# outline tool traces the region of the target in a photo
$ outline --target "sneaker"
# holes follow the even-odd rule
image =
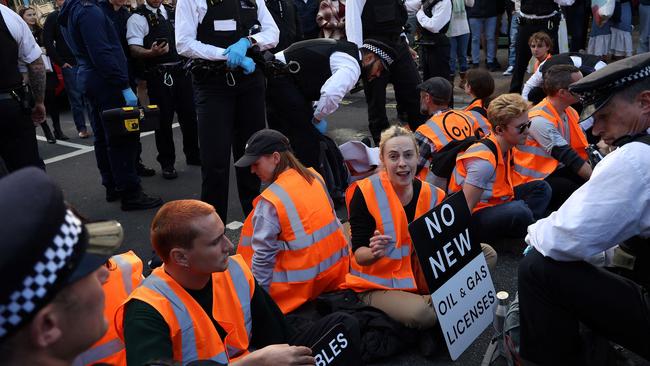
[[[163,204],[163,200],[158,197],[153,197],[149,196],[140,190],[127,196],[128,195],[123,194],[122,197],[121,209],[124,211],[141,210],[149,209],[158,207]]]
[[[510,76],[512,75],[514,70],[514,66],[510,65],[503,73],[502,75],[506,76]]]
[[[138,162],[136,165],[136,171],[138,176],[143,177],[150,177],[155,175],[155,170],[151,168],[146,167],[142,162]]]
[[[78,133],[79,138],[85,139],[90,137],[91,135],[91,133],[86,130],[85,130]]]
[[[170,180],[175,179],[178,177],[178,173],[177,172],[173,166],[170,166],[162,168],[162,178]]]

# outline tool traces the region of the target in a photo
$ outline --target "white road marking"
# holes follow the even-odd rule
[[[226,227],[227,229],[232,230],[237,230],[243,227],[243,223],[238,221],[233,221],[226,225]]]

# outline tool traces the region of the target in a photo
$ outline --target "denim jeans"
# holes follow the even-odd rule
[[[545,211],[551,197],[551,186],[546,182],[541,180],[537,180],[514,187],[514,200],[509,202],[481,209],[472,215],[472,230],[476,239],[480,242],[485,242],[489,243],[495,239],[504,237],[511,238],[524,238],[526,234],[528,226],[544,216]]]
[[[508,60],[508,65],[514,67],[516,58],[516,42],[518,33],[519,25],[518,23],[519,13],[515,11],[512,15],[510,25],[509,37],[510,45],[509,43]]]
[[[487,51],[486,49],[486,62],[491,63],[495,62],[496,52],[496,37],[495,37],[497,18],[495,17],[489,17],[487,18],[468,18],[471,32],[471,47],[472,63],[477,64],[480,62],[480,45],[481,35],[485,33]]]
[[[65,87],[72,112],[75,125],[78,132],[87,131],[85,119],[86,104],[84,100],[83,95],[77,83],[77,74],[78,66],[74,66],[69,68],[62,68],[62,74],[64,79]]]
[[[650,51],[649,47],[650,29],[650,5],[639,4],[639,43],[637,53],[644,53]]]
[[[449,37],[450,45],[450,74],[455,76],[456,68],[456,63],[458,60],[459,70],[460,72],[464,72],[468,70],[467,56],[466,58],[467,49],[469,41],[470,34],[466,33],[455,37]]]

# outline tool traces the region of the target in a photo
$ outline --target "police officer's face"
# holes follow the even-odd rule
[[[162,3],[164,1],[160,0],[147,0],[147,2],[150,6],[154,8],[158,8]]]
[[[412,184],[417,166],[418,157],[416,147],[413,139],[407,136],[398,136],[389,139],[384,145],[381,157],[382,162],[385,167],[390,181],[393,186],[397,186],[404,187]]]
[[[383,65],[378,56],[373,53],[368,53],[364,55],[362,62],[362,77],[368,82],[369,82],[380,76],[384,69]]]
[[[216,272],[222,272],[226,270],[228,266],[228,258],[234,249],[233,245],[225,235],[225,228],[223,223],[217,214],[214,212],[208,215],[195,219],[192,224],[199,234],[195,239],[191,249],[184,252],[191,272],[204,275]]]
[[[261,156],[256,162],[251,165],[251,173],[257,175],[262,182],[267,183],[272,183],[275,171],[275,170],[280,160],[280,156],[278,152],[274,152],[273,154],[265,155]]]
[[[619,95],[614,96],[608,103],[593,115],[594,121],[592,132],[595,136],[599,136],[606,144],[611,145],[615,140],[628,135],[633,135],[642,132],[649,128],[650,110],[650,91],[644,91],[638,95],[634,100],[627,100]]]

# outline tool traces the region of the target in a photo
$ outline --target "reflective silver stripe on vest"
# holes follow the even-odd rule
[[[325,272],[340,261],[344,257],[348,257],[348,247],[346,246],[333,253],[330,257],[326,258],[316,265],[307,269],[299,270],[278,271],[273,273],[272,283],[304,282],[312,280],[321,273]]]
[[[373,188],[377,202],[383,226],[384,232],[383,234],[391,237],[390,243],[385,255],[391,259],[399,260],[410,255],[410,247],[404,245],[399,248],[396,247],[396,232],[387,195],[381,183],[381,179],[379,174],[375,174],[369,178]]]
[[[252,244],[252,237],[250,236],[243,236],[243,234],[240,238],[240,243],[237,245],[242,246],[251,246]]]
[[[523,166],[516,163],[514,165],[514,170],[519,173],[525,176],[528,176],[532,178],[540,179],[544,179],[546,176],[546,174],[537,171]]]
[[[113,259],[121,272],[122,279],[124,287],[126,291],[127,295],[132,293],[133,289],[132,277],[133,267],[131,263],[123,258],[122,255],[115,255],[110,259]]]
[[[323,227],[315,231],[311,234],[307,234],[302,237],[297,237],[296,239],[286,242],[288,250],[298,250],[306,248],[322,240],[332,234],[336,232],[340,227],[339,223],[336,216],[332,221]]]
[[[394,289],[398,289],[415,288],[416,286],[414,280],[410,278],[398,279],[395,278],[387,279],[359,272],[353,269],[350,269],[350,274],[361,278],[381,286]]]
[[[431,187],[431,194],[429,206],[427,211],[428,211],[434,208],[436,204],[437,200],[437,190],[433,187]]]
[[[78,356],[73,362],[72,366],[82,366],[91,365],[97,363],[101,360],[108,357],[113,355],[123,350],[124,346],[123,342],[118,338],[117,338],[98,346],[89,349]]]
[[[182,355],[183,363],[199,359],[196,347],[196,340],[193,323],[189,313],[183,302],[181,300],[167,284],[164,280],[159,277],[154,272],[142,282],[142,286],[150,289],[164,296],[170,303],[181,330]],[[226,353],[224,352],[214,356],[210,360],[227,364],[228,360]]]
[[[472,153],[482,151],[491,151],[485,144],[481,143],[477,143],[469,147],[465,152],[465,154],[470,153]]]
[[[486,122],[485,118],[482,114],[477,111],[473,110],[469,111],[477,121],[479,125],[479,126],[482,130],[482,132],[486,135],[489,133],[490,129]]]
[[[452,173],[456,184],[459,186],[463,186],[465,178],[464,180],[464,178],[459,172],[456,165]],[[453,191],[451,189],[449,186],[448,193],[453,193]]]
[[[445,133],[441,130],[439,126],[431,120],[427,120],[426,124],[438,138],[443,146],[447,145],[449,142]]]
[[[525,145],[517,145],[516,148],[517,149],[523,152],[546,158],[551,157],[547,152],[546,150],[541,147],[537,146]]]
[[[249,283],[239,263],[231,258],[229,258],[229,264],[228,269],[235,288],[244,317],[245,326],[247,331],[249,342],[251,338],[252,320],[250,305],[250,288]]]
[[[570,132],[568,122],[568,114],[565,113],[566,119],[564,119],[560,118],[558,122],[558,128],[560,128],[560,123],[562,124],[561,127],[561,134],[565,139],[570,146],[571,144]],[[555,115],[547,105],[539,109],[551,116]]]

